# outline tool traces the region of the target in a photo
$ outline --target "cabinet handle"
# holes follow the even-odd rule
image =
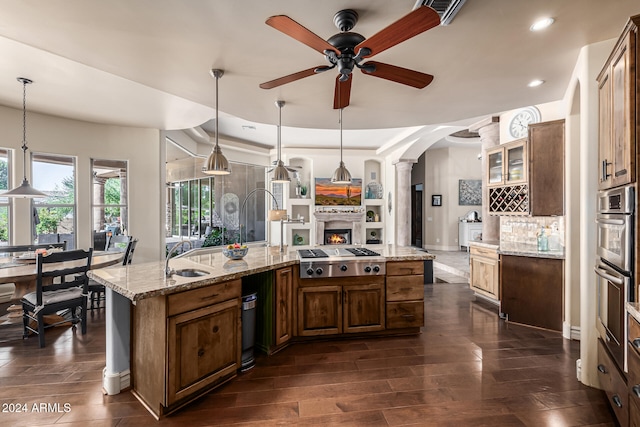
[[[614,395],[612,398],[613,403],[619,408],[622,408],[622,403],[620,397],[618,395]]]
[[[600,364],[597,367],[598,371],[602,373],[607,373],[607,371],[604,365]]]
[[[636,349],[640,349],[640,338],[635,338],[637,339],[634,339],[632,343],[633,345]]]
[[[400,317],[407,319],[411,318],[415,318],[415,315],[409,314],[405,314]]]
[[[217,294],[212,294],[202,298],[204,300],[216,298],[220,295],[216,293]]]
[[[633,393],[637,396],[636,397],[640,398],[640,385],[634,385],[632,388]]]
[[[609,165],[611,165],[612,164],[605,159],[602,162],[602,168],[601,181],[603,182],[607,180],[611,175],[607,173],[607,169]]]

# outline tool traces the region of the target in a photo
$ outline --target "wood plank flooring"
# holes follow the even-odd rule
[[[603,392],[582,385],[575,379],[575,362],[579,354],[579,342],[564,340],[559,334],[507,323],[497,317],[495,307],[474,299],[466,284],[425,284],[425,325],[423,334],[405,337],[318,342],[294,345],[271,357],[257,357],[257,366],[232,382],[194,402],[179,412],[160,421],[153,419],[129,391],[113,396],[102,396],[101,379],[105,358],[104,310],[93,310],[89,316],[88,334],[84,337],[67,326],[47,331],[47,348],[39,349],[36,337],[22,341],[20,328],[2,326],[0,332],[0,409],[8,409],[8,404],[26,405],[27,412],[0,412],[0,425],[5,426],[188,426],[192,427],[232,425],[253,426],[351,426],[616,426]]]

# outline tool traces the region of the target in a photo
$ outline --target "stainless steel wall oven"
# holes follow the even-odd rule
[[[626,348],[627,322],[625,314],[625,307],[627,302],[634,301],[633,271],[634,257],[634,227],[635,187],[631,185],[600,192],[598,196],[598,206],[596,218],[597,234],[597,257],[595,269],[597,276],[597,305],[598,327],[601,336],[607,347],[621,369],[627,372],[626,359]]]

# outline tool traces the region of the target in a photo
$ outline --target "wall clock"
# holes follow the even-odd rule
[[[517,138],[525,138],[528,134],[528,125],[534,123],[541,121],[541,115],[539,110],[535,107],[531,106],[522,109],[516,112],[509,123],[509,132],[512,137]]]

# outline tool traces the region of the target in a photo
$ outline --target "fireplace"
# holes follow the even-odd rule
[[[339,211],[331,212],[317,211],[313,214],[316,220],[315,231],[315,241],[319,244],[327,244],[325,230],[349,230],[350,232],[348,244],[355,245],[363,244],[362,235],[362,225],[364,222],[364,212],[347,212]]]
[[[324,238],[323,242],[327,245],[338,245],[351,244],[351,229],[324,229]]]

